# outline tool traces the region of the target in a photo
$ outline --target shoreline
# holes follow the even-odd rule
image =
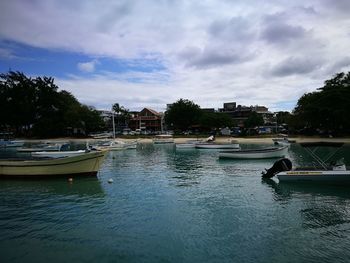
[[[219,136],[215,138],[215,142],[222,143],[227,143],[233,141],[242,144],[273,144],[272,139],[277,137],[260,137],[262,138],[256,137],[251,138],[241,137],[229,137]],[[93,142],[105,140],[114,140],[110,138],[104,139],[84,138],[80,138],[62,137],[64,138],[46,139],[20,139],[22,140],[33,143],[46,141],[55,142],[67,142],[71,141],[76,142]],[[342,138],[329,138],[311,137],[307,137],[301,136],[299,137],[289,137],[289,139],[294,140],[298,143],[305,142],[339,142],[350,143],[350,137]],[[153,137],[146,138],[140,137],[135,136],[135,138],[130,138],[116,137],[117,140],[129,141],[133,141],[137,140],[141,143],[152,143]],[[176,138],[175,136],[174,141],[176,143],[184,143],[188,140],[198,139],[199,140],[203,140],[208,137],[182,137]]]

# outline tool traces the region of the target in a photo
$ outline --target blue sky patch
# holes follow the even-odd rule
[[[114,74],[132,72],[151,73],[167,70],[160,61],[155,59],[116,59],[108,57],[94,57],[86,55],[82,53],[77,53],[54,49],[44,49],[8,41],[4,41],[0,43],[0,72],[4,73],[10,70],[19,71],[32,76],[51,76],[65,79],[74,76],[87,78],[97,74],[113,73]],[[142,79],[130,78],[130,82],[142,82]]]

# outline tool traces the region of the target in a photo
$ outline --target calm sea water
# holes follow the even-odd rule
[[[350,262],[350,190],[346,187],[279,184],[277,179],[266,181],[261,179],[260,171],[273,165],[274,160],[253,160],[247,161],[219,160],[217,150],[177,150],[171,145],[141,144],[137,149],[109,153],[97,178],[80,178],[70,183],[65,180],[13,181],[0,181],[0,262],[283,262]],[[295,164],[310,164],[310,159],[304,157],[304,152],[297,146],[293,146],[288,154]],[[111,185],[107,181],[111,178],[115,181]],[[3,152],[2,156],[15,153]],[[346,160],[349,165],[349,155]]]

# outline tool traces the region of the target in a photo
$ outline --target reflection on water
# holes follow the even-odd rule
[[[90,198],[93,197],[103,197],[103,190],[100,183],[98,179],[94,177],[88,178],[78,178],[73,179],[73,182],[68,182],[67,179],[56,179],[46,180],[42,179],[38,180],[1,180],[0,188],[0,192],[15,191],[19,194],[24,193],[31,193],[51,195],[51,194],[58,195],[69,195],[82,197],[87,196]]]
[[[274,199],[279,202],[284,203],[289,203],[301,201],[299,208],[299,212],[301,216],[303,227],[312,229],[319,228],[326,229],[323,235],[327,234],[345,236],[337,230],[340,229],[332,229],[333,226],[341,227],[341,225],[348,226],[350,222],[350,213],[349,209],[350,201],[350,193],[347,187],[338,186],[318,185],[294,183],[278,183],[272,179],[262,179],[262,183],[272,189]]]
[[[277,179],[261,180],[261,171],[271,166],[275,160],[219,160],[217,150],[176,150],[174,145],[139,144],[136,150],[115,151],[108,153],[97,178],[76,178],[71,185],[67,180],[0,181],[0,262],[115,262],[314,262],[347,262],[349,257],[350,234],[349,209],[350,192],[344,187],[322,187],[311,185],[278,184]],[[302,149],[292,146],[288,155],[296,165],[306,162]],[[113,179],[113,183],[108,183],[108,179]]]

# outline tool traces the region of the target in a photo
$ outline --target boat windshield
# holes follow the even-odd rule
[[[304,143],[299,143],[315,161],[321,165],[323,169],[327,170],[328,167],[327,164],[330,160],[340,149],[344,144],[343,142],[308,142]],[[322,147],[326,147],[330,149],[330,150],[329,154],[322,158],[317,154],[317,150]]]

